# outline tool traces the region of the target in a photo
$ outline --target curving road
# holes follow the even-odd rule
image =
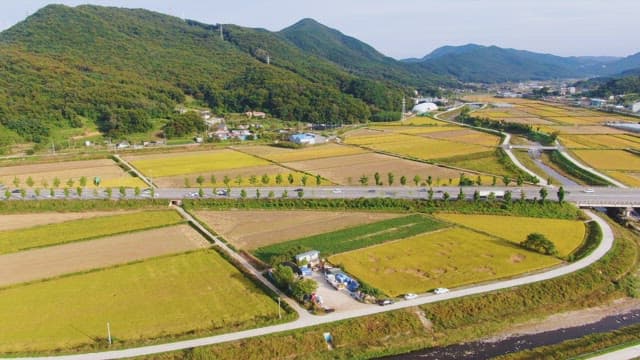
[[[333,313],[322,316],[312,316],[307,314],[295,321],[283,324],[219,335],[184,341],[120,350],[83,354],[47,357],[57,359],[80,360],[115,359],[149,355],[232,341],[303,328],[348,319],[370,315],[435,302],[495,291],[546,280],[572,273],[590,265],[598,260],[607,253],[612,246],[614,238],[612,230],[605,221],[587,210],[588,215],[601,226],[603,233],[603,238],[598,248],[586,257],[574,263],[542,272],[511,279],[455,289],[448,293],[439,295],[429,294],[424,294],[413,300],[403,301],[384,307],[373,305],[369,307],[355,310]],[[32,359],[45,359],[41,357]]]

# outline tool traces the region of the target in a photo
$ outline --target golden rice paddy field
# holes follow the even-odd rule
[[[262,166],[272,164],[267,161],[244,153],[229,149],[221,150],[159,154],[135,156],[128,156],[124,158],[145,175],[155,178],[204,173],[242,168]]]
[[[440,214],[436,214],[437,218],[467,227],[480,232],[506,240],[515,244],[518,244],[526,239],[527,235],[534,232],[542,233],[544,235],[556,245],[560,256],[566,256],[570,254],[582,244],[585,237],[585,226],[583,222],[575,220],[549,219],[506,216],[486,215],[441,214]]]
[[[0,321],[0,353],[51,351],[66,350],[81,346],[106,346],[106,323],[110,322],[112,335],[117,343],[140,343],[148,339],[161,338],[176,339],[172,336],[192,336],[224,331],[231,331],[278,322],[278,305],[214,250],[203,250],[185,254],[156,258],[135,263],[0,289],[0,317],[6,321]]]
[[[419,235],[398,241],[386,243],[332,256],[328,259],[335,264],[342,264],[346,271],[391,296],[398,296],[409,292],[416,293],[425,292],[437,287],[453,287],[508,277],[549,267],[560,263],[559,259],[527,251],[509,242],[465,228],[456,227]]]
[[[117,187],[121,186],[130,187],[144,187],[146,184],[139,179],[131,176],[123,170],[113,161],[109,159],[72,161],[65,162],[8,166],[0,167],[0,183],[8,187],[15,187],[15,179],[18,179],[18,187],[26,188],[33,187],[46,188],[53,187],[57,178],[60,183],[59,187],[65,187],[70,186],[66,183],[72,183],[72,188],[80,186],[81,178],[85,178],[87,187],[93,187],[93,180],[95,176],[101,178],[101,187]],[[29,187],[29,177],[33,181],[33,185]]]
[[[252,146],[239,148],[239,150],[245,153],[270,160],[275,162],[282,163],[334,157],[366,153],[367,151],[357,147],[340,145],[332,143],[305,147],[298,149],[290,149],[271,146]]]
[[[640,171],[640,156],[631,153],[623,150],[574,150],[573,152],[581,161],[594,168],[600,170],[611,170],[634,171]]]
[[[572,148],[601,149],[640,149],[640,138],[630,135],[597,135],[593,134],[591,135],[563,135],[561,138],[561,142],[565,147]]]
[[[440,158],[446,158],[459,155],[473,154],[479,152],[484,152],[491,149],[491,147],[473,144],[450,141],[451,140],[441,140],[409,135],[383,133],[379,135],[372,135],[353,137],[347,137],[347,143],[359,145],[375,150],[426,160],[432,160]]]

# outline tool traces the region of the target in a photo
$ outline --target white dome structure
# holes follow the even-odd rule
[[[438,109],[438,107],[436,104],[429,102],[423,102],[425,103],[420,103],[414,106],[412,110],[413,113],[420,114],[427,113]]]

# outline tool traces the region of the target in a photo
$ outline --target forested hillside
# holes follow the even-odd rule
[[[116,137],[131,133],[149,131],[156,119],[172,117],[175,107],[189,95],[208,104],[215,112],[239,112],[251,109],[261,110],[281,119],[311,122],[340,122],[351,123],[364,121],[377,111],[398,110],[402,95],[411,91],[400,83],[348,72],[338,64],[305,52],[277,34],[265,30],[244,28],[237,26],[224,26],[224,41],[220,39],[218,27],[180,19],[148,11],[92,6],[69,7],[50,4],[22,22],[0,34],[0,144],[20,140],[43,142],[56,128],[79,127],[85,122],[95,122],[103,133]],[[267,53],[271,61],[266,63]]]

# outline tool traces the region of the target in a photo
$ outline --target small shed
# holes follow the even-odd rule
[[[319,263],[320,259],[320,255],[319,251],[315,250],[311,250],[297,255],[295,257],[296,263],[299,264],[305,263],[308,264],[315,264]]]

